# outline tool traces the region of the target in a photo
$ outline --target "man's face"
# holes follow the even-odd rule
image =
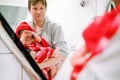
[[[35,21],[39,21],[43,20],[46,13],[46,9],[44,5],[40,2],[36,3],[35,5],[31,5],[31,7],[29,11],[30,11],[30,13]]]

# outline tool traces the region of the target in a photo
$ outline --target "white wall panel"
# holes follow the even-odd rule
[[[8,48],[4,43],[4,42],[1,38],[0,36],[0,54],[3,53],[10,53],[11,52]]]
[[[0,0],[0,5],[4,5],[15,6],[19,6],[26,7],[27,5],[27,1],[29,0]]]
[[[22,80],[21,77],[22,79],[21,74],[22,76],[21,72],[22,70],[21,66],[16,59],[12,54],[4,53],[5,54],[0,54],[0,80]]]

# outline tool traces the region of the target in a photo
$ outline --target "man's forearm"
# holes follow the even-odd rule
[[[41,69],[52,66],[58,63],[64,59],[62,58],[64,57],[61,56],[57,57],[51,58],[44,62],[40,63],[38,63],[38,65]]]

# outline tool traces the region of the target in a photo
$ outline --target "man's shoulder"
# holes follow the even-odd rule
[[[56,27],[60,27],[61,25],[59,23],[52,20],[47,17],[46,18],[46,22],[47,22],[49,26]]]

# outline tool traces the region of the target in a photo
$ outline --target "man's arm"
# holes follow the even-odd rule
[[[57,54],[56,57],[50,57],[47,61],[40,63],[38,63],[38,65],[41,69],[52,66],[64,60],[65,58],[60,54],[58,49],[56,49],[53,54]]]

